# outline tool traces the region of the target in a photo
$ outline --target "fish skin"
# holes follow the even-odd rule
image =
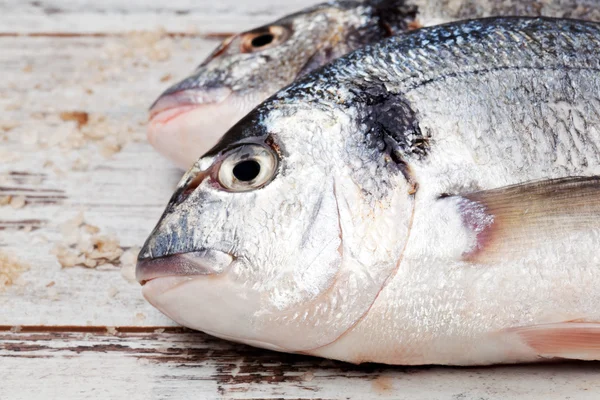
[[[264,27],[240,34],[226,41],[210,55],[192,75],[168,89],[155,104],[169,98],[168,107],[181,105],[180,110],[154,115],[159,107],[153,109],[148,134],[151,144],[161,153],[186,170],[199,156],[208,151],[229,128],[261,102],[297,78],[351,51],[389,36],[422,26],[430,26],[463,19],[511,15],[556,17],[600,21],[600,3],[594,0],[526,0],[517,2],[502,0],[375,0],[362,3],[347,1],[325,3],[285,17],[266,26],[292,26],[295,32],[288,41],[257,53],[241,54],[240,46],[242,38],[254,32],[261,31]],[[182,91],[187,94],[178,100],[173,100],[173,94]],[[201,106],[185,106],[194,103]]]
[[[452,0],[410,0],[406,3],[418,7],[417,21],[423,25],[428,26],[436,24],[466,19],[482,18],[498,16],[517,16],[565,18],[594,21],[600,21],[600,11],[598,3],[594,0],[539,0],[527,1],[495,0],[462,0],[458,1]]]
[[[194,74],[166,90],[164,94],[190,89],[228,87],[243,96],[252,91],[273,93],[297,78],[355,49],[407,29],[407,25],[411,22],[415,12],[414,8],[406,6],[401,1],[380,0],[362,3],[351,1],[333,1],[321,4],[284,17],[265,26],[241,33],[227,40],[200,64]],[[270,26],[281,26],[289,29],[291,37],[269,52],[261,51],[246,53],[241,49],[241,42],[245,35],[263,31]]]
[[[558,179],[600,176],[600,24],[569,20],[513,18],[492,18],[428,28],[365,47],[296,82],[266,101],[232,128],[217,145],[185,175],[164,214],[141,251],[138,271],[143,278],[144,262],[163,258],[163,276],[145,283],[143,293],[152,304],[179,323],[224,338],[280,351],[299,352],[358,363],[474,365],[541,361],[543,356],[598,359],[600,355],[581,343],[568,349],[535,340],[553,340],[557,333],[538,335],[534,327],[580,321],[587,323],[584,337],[597,337],[587,331],[600,323],[598,286],[600,282],[600,220],[583,231],[560,231],[564,240],[537,244],[535,234],[527,233],[531,249],[522,248],[504,261],[480,253],[469,258],[478,244],[478,223],[484,229],[503,214],[486,215],[485,197],[514,185],[524,185],[521,196],[528,196],[530,182],[554,182]],[[269,147],[279,160],[272,180],[259,189],[240,193],[224,190],[216,175],[229,150],[245,144]],[[208,249],[232,256],[232,264],[209,277],[191,275],[168,278],[173,256]],[[548,212],[548,225],[535,221],[536,226],[561,226],[555,214]],[[464,208],[483,216],[465,224]],[[564,192],[579,196],[576,184]]]
[[[180,166],[186,169],[202,154],[216,143],[226,130],[269,96],[296,79],[337,58],[365,45],[406,30],[415,16],[415,7],[405,5],[404,0],[369,0],[364,2],[350,1],[329,1],[284,17],[269,24],[228,38],[188,77],[167,89],[152,106],[148,135],[149,141],[157,150]],[[275,33],[272,45],[256,49],[248,48],[249,39],[261,33],[266,33],[274,27],[281,28],[285,33]],[[170,111],[178,105],[184,106],[196,103],[199,107],[171,118]],[[216,91],[222,92],[218,97],[211,94]],[[177,98],[178,92],[187,94]],[[156,112],[163,110],[166,104],[167,112]],[[224,90],[232,92],[223,95]]]

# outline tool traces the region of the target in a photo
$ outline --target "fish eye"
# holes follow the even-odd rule
[[[267,33],[260,36],[254,38],[251,42],[252,46],[255,48],[257,48],[265,46],[271,43],[274,39],[273,35],[271,33]]]
[[[239,163],[235,165],[232,172],[234,177],[240,181],[245,182],[249,182],[253,180],[259,176],[261,168],[260,164],[254,160],[246,160]]]
[[[282,26],[271,26],[262,28],[246,33],[242,36],[241,47],[241,51],[244,53],[250,53],[259,51],[279,45],[286,41],[290,35],[290,29]]]
[[[275,175],[278,163],[277,158],[272,150],[264,146],[256,144],[250,144],[246,145],[242,145],[231,150],[224,155],[218,169],[217,179],[221,186],[227,190],[237,192],[249,191],[263,187],[271,181]]]

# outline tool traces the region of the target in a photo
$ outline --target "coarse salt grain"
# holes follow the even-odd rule
[[[55,247],[52,251],[63,268],[78,266],[90,268],[95,268],[109,264],[113,264],[117,263],[124,252],[119,243],[118,239],[107,235],[100,235],[100,228],[85,222],[85,218],[82,212],[61,225],[61,232],[63,236],[63,242]]]
[[[26,204],[26,200],[25,196],[13,196],[10,202],[11,207],[15,208],[13,209],[18,209],[23,208]]]
[[[0,290],[5,289],[5,288],[14,284],[21,274],[23,272],[29,269],[28,265],[18,260],[14,255],[6,253],[7,252],[0,251]]]

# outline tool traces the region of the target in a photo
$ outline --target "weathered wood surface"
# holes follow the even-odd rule
[[[600,392],[600,378],[597,364],[580,364],[478,368],[404,367],[389,368],[373,365],[357,366],[303,356],[274,353],[221,341],[200,333],[182,331],[174,332],[103,333],[99,332],[0,332],[0,398],[13,400],[48,399],[105,399],[126,398],[132,400],[168,398],[179,399],[252,398],[359,399],[403,399],[407,400],[462,399],[597,399]]]
[[[48,34],[52,35],[67,34],[111,34],[127,32],[134,30],[151,30],[160,25],[170,32],[202,35],[218,33],[235,32],[266,23],[278,17],[323,1],[317,0],[288,0],[284,1],[266,0],[243,1],[231,0],[212,1],[208,0],[135,1],[107,0],[103,1],[87,0],[39,0],[33,1],[5,0],[0,3],[0,34]],[[455,19],[471,18],[476,14],[480,16],[494,16],[499,8],[505,15],[538,14],[599,20],[597,0],[529,0],[525,2],[510,0],[406,0],[412,4],[417,5],[422,14],[427,16],[426,24]],[[566,7],[569,11],[563,14]]]
[[[0,206],[0,251],[12,253],[30,267],[15,284],[0,292],[0,325],[103,325],[107,326],[138,325],[171,325],[170,321],[151,308],[142,298],[137,284],[125,280],[117,267],[90,269],[78,267],[62,269],[52,250],[66,240],[60,226],[83,211],[87,222],[98,227],[101,233],[115,236],[123,250],[141,245],[157,220],[181,173],[158,156],[144,140],[146,108],[169,82],[160,82],[165,75],[183,76],[217,43],[196,38],[176,41],[158,34],[118,38],[54,38],[36,37],[0,38],[0,66],[4,78],[0,83],[0,125],[6,127],[0,142],[0,196],[25,196],[25,207]],[[106,118],[106,123],[87,123],[88,134],[101,136],[99,140],[81,134],[74,121],[61,121],[60,113],[78,110]],[[161,48],[169,53],[162,62],[152,59]],[[113,142],[123,146],[121,150],[106,158],[101,151],[114,152]]]
[[[600,392],[600,374],[598,363],[463,369],[440,368],[389,368],[381,366],[357,366],[300,356],[280,354],[225,342],[202,334],[182,330],[143,301],[138,285],[131,278],[135,248],[141,245],[159,216],[181,173],[162,159],[144,141],[146,110],[155,97],[177,78],[186,75],[218,43],[201,35],[245,29],[315,1],[279,2],[272,0],[214,2],[179,0],[149,2],[48,0],[26,2],[7,0],[0,2],[0,179],[0,286],[8,276],[14,282],[0,291],[0,399],[42,399],[283,398],[504,399],[508,398],[555,399],[597,399]],[[88,239],[110,234],[125,256],[103,266],[62,268],[53,251],[78,239]],[[74,227],[64,223],[77,217],[82,211],[86,225]],[[89,115],[89,121],[78,128],[75,111]],[[193,32],[189,38],[173,38],[172,32]],[[7,254],[14,256],[10,262],[29,269],[9,268]],[[150,32],[130,34],[131,29]]]
[[[288,1],[261,0],[247,1],[231,0],[211,1],[207,0],[133,1],[108,0],[104,1],[84,0],[45,0],[35,1],[5,0],[0,3],[0,32],[25,33],[107,33],[126,32],[134,30],[154,30],[158,25],[172,32],[197,32],[201,34],[220,32],[235,32],[269,22],[278,17],[323,1],[316,0],[298,0]]]

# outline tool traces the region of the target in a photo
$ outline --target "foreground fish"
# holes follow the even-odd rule
[[[168,89],[152,106],[148,135],[149,140],[156,149],[186,170],[203,154],[213,146],[230,127],[265,99],[297,78],[353,50],[421,25],[427,26],[461,19],[500,15],[509,15],[566,17],[600,21],[600,3],[596,0],[526,0],[515,2],[503,0],[367,0],[363,2],[353,1],[331,1],[286,17],[267,25],[235,36],[225,41],[190,77]]]
[[[299,81],[269,99],[231,129],[219,144],[187,173],[141,252],[136,272],[147,299],[176,322],[220,337],[275,350],[304,353],[359,363],[368,361],[395,364],[484,364],[535,361],[551,358],[600,359],[600,72],[600,28],[598,24],[565,20],[509,18],[471,21],[422,30],[360,50]]]

